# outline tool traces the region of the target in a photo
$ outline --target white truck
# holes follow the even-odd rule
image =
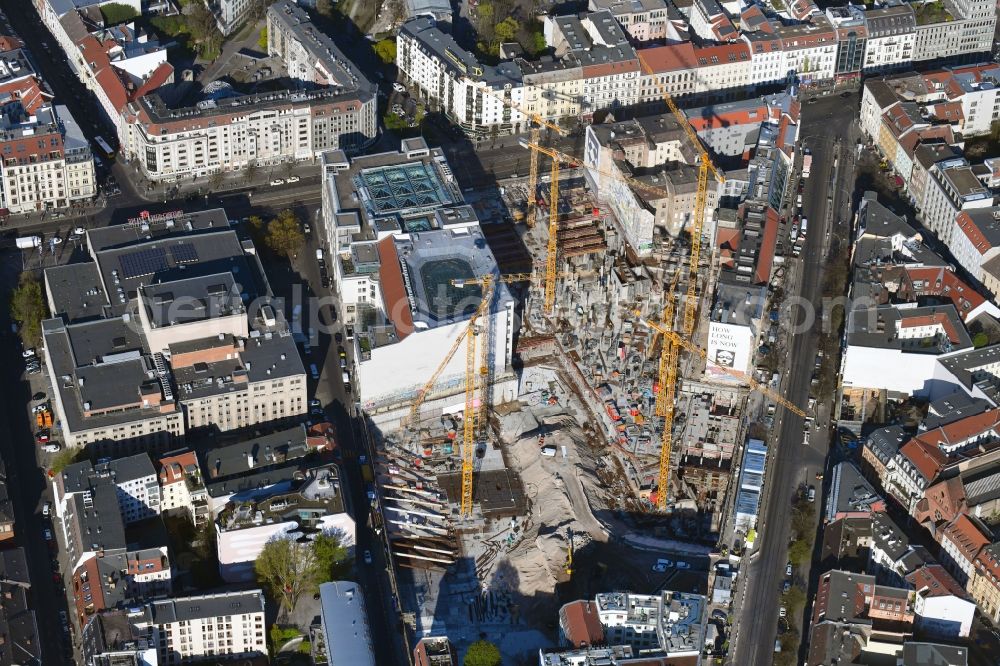
[[[41,246],[43,240],[38,236],[25,236],[23,237],[18,237],[15,242],[17,248],[24,249],[28,249]]]
[[[812,159],[812,155],[808,152],[808,148],[803,156],[802,174],[802,178],[808,179],[810,175]]]

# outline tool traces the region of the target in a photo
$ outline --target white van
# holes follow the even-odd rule
[[[318,380],[320,376],[320,373],[316,365],[317,364],[310,364],[310,372],[311,376],[314,380]]]

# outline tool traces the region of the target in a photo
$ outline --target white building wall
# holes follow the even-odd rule
[[[842,369],[843,385],[858,388],[882,389],[932,399],[955,392],[958,388],[951,377],[937,362],[938,356],[931,354],[907,353],[894,349],[848,345],[844,355]],[[890,367],[893,372],[885,372]]]
[[[918,630],[930,637],[937,639],[952,639],[967,638],[971,630],[971,626],[976,610],[976,606],[974,602],[951,595],[924,597],[917,593],[915,604],[915,623]]]
[[[167,49],[160,49],[160,50],[131,57],[126,59],[113,62],[113,66],[125,72],[134,77],[143,79],[150,75],[162,64],[167,62]]]
[[[374,348],[368,360],[357,360],[358,397],[365,409],[372,409],[381,403],[387,404],[412,398],[434,372],[454,343],[457,336],[468,328],[468,320],[423,331],[417,331],[397,343]],[[493,340],[493,374],[497,375],[505,371],[511,363],[513,333],[515,328],[513,301],[489,317]],[[440,375],[436,388],[443,389],[452,383],[461,388],[464,379],[468,338],[466,338]],[[464,397],[456,397],[456,405],[464,406]],[[478,342],[482,345],[482,334]],[[485,316],[481,321],[486,324]]]
[[[971,136],[989,133],[993,123],[1000,119],[1000,88],[986,88],[965,93],[961,98],[964,120],[962,126],[962,135]]]
[[[901,34],[867,39],[862,69],[867,72],[893,68],[911,60],[915,39],[915,33],[905,33]]]

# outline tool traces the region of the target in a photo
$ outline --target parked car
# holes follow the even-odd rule
[[[291,175],[293,176],[289,176],[286,180],[287,183],[295,183],[300,181],[300,178],[297,176]]]
[[[406,88],[405,87],[402,83],[393,83],[393,90],[400,93],[405,92]]]
[[[44,528],[43,531],[43,535],[46,541],[52,541],[54,537],[52,531],[48,528]]]
[[[677,561],[675,566],[679,569],[690,569],[691,565],[688,563],[684,561]]]
[[[26,359],[35,357],[36,353],[34,348],[30,348],[22,351],[22,357]]]
[[[273,179],[269,182],[271,186],[280,186],[285,184],[285,181],[282,179]]]
[[[335,341],[339,344],[343,341],[343,336],[340,332],[336,332],[334,336]]]
[[[790,577],[791,575],[792,577],[793,570],[792,563],[789,561],[786,566],[786,576]]]
[[[365,564],[372,564],[372,558],[371,551],[366,549],[363,555]]]
[[[61,445],[54,442],[50,442],[42,447],[42,451],[46,453],[56,453],[61,449]]]
[[[317,407],[321,407],[322,405],[320,400],[316,398],[310,399],[309,404],[311,408]]]
[[[652,571],[659,573],[665,572],[668,569],[674,566],[673,562],[668,559],[664,559],[660,558],[653,566]]]
[[[783,593],[787,593],[791,590],[791,585],[790,581],[786,580],[783,583],[783,587],[782,589]]]
[[[37,401],[41,400],[45,400],[47,397],[46,393],[39,391],[41,392],[37,392],[32,396],[32,400]]]
[[[811,503],[815,501],[816,494],[816,490],[814,486],[810,486],[808,490],[808,499]]]
[[[787,609],[783,606],[782,605],[779,609],[779,617],[784,619],[787,615]]]
[[[42,508],[42,515],[46,517],[50,515],[52,505],[50,501],[46,501]]]
[[[35,436],[36,440],[40,443],[44,443],[50,441],[50,432],[47,430],[42,430],[37,432]]]

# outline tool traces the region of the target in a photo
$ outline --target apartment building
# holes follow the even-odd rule
[[[984,283],[984,265],[996,257],[1000,255],[1000,206],[991,206],[983,208],[972,208],[961,211],[953,220],[954,229],[949,236],[949,250],[959,265],[963,267],[974,280]]]
[[[150,602],[135,611],[129,611],[129,618],[139,629],[147,632],[157,651],[159,665],[168,666],[202,658],[219,657],[227,659],[258,657],[268,654],[265,621],[265,602],[262,590],[256,589],[166,599]]]
[[[146,177],[154,181],[201,176],[221,171],[238,171],[250,165],[263,166],[286,162],[314,160],[323,150],[342,149],[349,152],[360,151],[372,143],[377,133],[375,89],[329,39],[311,24],[305,11],[290,2],[277,2],[268,11],[268,49],[271,54],[283,58],[291,76],[315,86],[308,90],[287,90],[214,100],[205,100],[192,107],[171,108],[159,94],[143,95],[125,116],[129,129],[126,153],[137,160]]]
[[[341,535],[341,544],[349,548],[355,544],[355,523],[346,512],[339,469],[334,464],[299,471],[289,480],[268,488],[250,487],[236,494],[219,512],[215,522],[218,548],[218,567],[223,580],[232,583],[254,580],[254,564],[267,542],[278,538],[297,538],[289,535],[335,531]],[[261,472],[256,478],[263,478],[267,472]]]
[[[499,131],[519,131],[526,118],[510,108],[509,104],[520,105],[522,98],[521,72],[515,64],[506,62],[494,67],[481,64],[473,54],[461,48],[450,35],[437,28],[433,20],[426,17],[418,17],[405,22],[397,33],[397,65],[401,73],[417,90],[419,95],[434,109],[442,111],[454,122],[471,134],[484,135],[494,124]]]
[[[250,11],[256,4],[255,0],[205,0],[206,4],[212,11],[221,34],[228,36],[245,22],[249,16]]]
[[[67,207],[75,203],[91,200],[97,193],[93,156],[85,136],[65,106],[42,105],[30,114],[20,100],[6,102],[0,109],[0,154],[3,158],[0,174],[0,205],[12,213],[23,213]]]
[[[981,549],[975,558],[975,572],[968,584],[968,591],[974,600],[981,613],[993,623],[1000,622],[1000,544],[992,544]]]
[[[964,159],[957,159],[939,163],[930,171],[924,199],[921,203],[918,218],[928,230],[935,234],[944,244],[950,247],[959,232],[955,221],[960,212],[990,208],[993,204],[993,194],[984,186]]]
[[[238,238],[222,209],[189,214],[174,212],[156,216],[141,216],[126,224],[88,231],[87,242],[91,260],[46,270],[45,289],[53,319],[43,322],[46,364],[55,391],[53,402],[67,445],[121,453],[174,446],[189,429],[208,427],[229,430],[293,418],[307,411],[305,372],[285,317],[270,304],[271,292],[265,273],[251,246]]]
[[[148,629],[137,626],[131,614],[123,610],[106,610],[92,615],[81,630],[81,649],[85,666],[152,666],[157,663],[157,650]]]
[[[184,512],[189,516],[196,527],[202,525],[210,518],[209,509],[208,494],[202,478],[201,469],[196,454],[188,450],[167,452],[157,460],[161,498],[160,508],[162,513]]]
[[[924,6],[914,9],[915,15],[913,61],[923,61],[945,59],[974,54],[985,54],[990,52],[996,23],[995,5],[987,0],[955,0],[930,7]]]
[[[671,21],[679,17],[679,12],[664,0],[589,0],[589,10],[595,12],[604,10],[609,11],[634,41],[641,43],[666,39],[673,34]]]
[[[787,72],[794,72],[801,83],[810,84],[834,79],[837,62],[838,43],[837,34],[832,25],[824,15],[813,17],[812,22],[794,25],[783,25],[776,28],[775,33],[780,37],[785,57],[784,67]]]
[[[107,483],[113,484],[118,502],[119,513],[124,523],[129,524],[159,515],[161,511],[160,488],[156,473],[148,454],[141,453],[95,464],[86,461],[69,465],[53,480],[53,491],[56,517],[62,518],[69,509],[69,503],[75,495],[91,493],[95,486]]]
[[[938,532],[937,539],[942,546],[943,562],[958,582],[964,586],[968,586],[975,574],[975,566],[976,558],[982,549],[990,544],[989,532],[982,528],[986,527],[977,519],[960,513],[943,529]]]
[[[913,11],[908,3],[901,3],[891,6],[869,9],[864,12],[866,24],[867,37],[865,45],[863,71],[868,72],[875,72],[907,66],[913,59],[916,22]]]
[[[364,598],[361,589],[357,583],[346,581],[323,582],[319,587],[320,607],[320,625],[313,630],[313,637],[318,643],[316,652],[325,658],[327,664],[355,664],[359,666],[375,666],[374,649]],[[451,664],[450,658],[447,662],[435,661],[434,664]]]
[[[626,592],[596,594],[595,603],[599,621],[603,629],[605,640],[608,645],[626,645],[638,653],[660,653],[669,658],[677,658],[700,655],[703,646],[705,633],[704,615],[706,598],[701,595],[667,591],[654,595],[645,595]]]
[[[238,502],[248,497],[260,497],[269,493],[286,491],[305,471],[326,466],[329,462],[320,455],[327,449],[328,439],[324,436],[315,436],[302,424],[281,429],[202,450],[200,454],[208,510],[215,516],[228,502]]]

